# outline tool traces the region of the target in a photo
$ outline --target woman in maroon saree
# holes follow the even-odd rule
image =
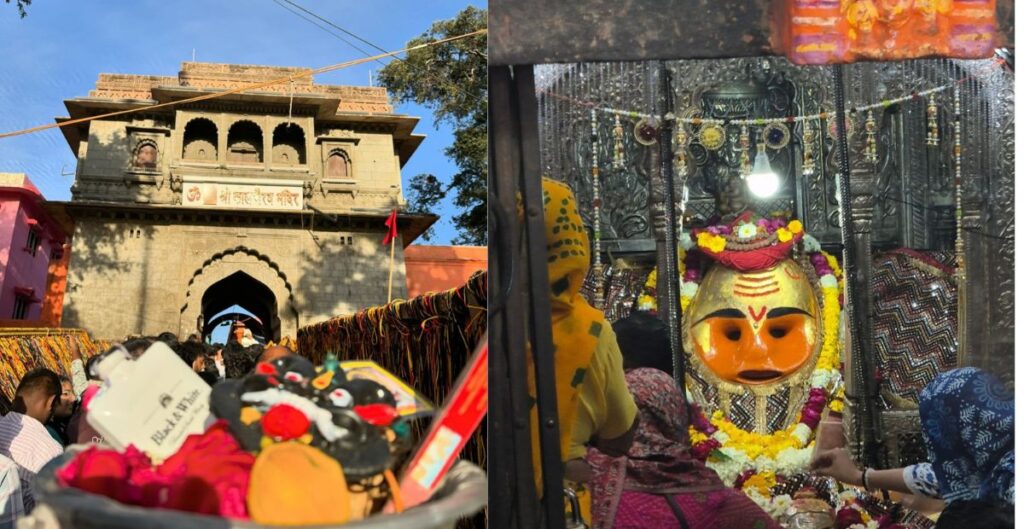
[[[590,484],[592,498],[591,513],[594,529],[656,529],[677,527],[695,529],[772,529],[780,527],[771,517],[741,492],[725,486],[715,472],[691,456],[686,417],[687,410],[682,392],[672,377],[659,369],[638,366],[652,364],[630,354],[629,339],[631,321],[621,321],[615,327],[624,356],[627,384],[638,408],[637,423],[632,446],[626,456],[613,458],[591,447],[586,458],[594,471]],[[658,334],[646,324],[637,337],[648,354],[656,346]]]

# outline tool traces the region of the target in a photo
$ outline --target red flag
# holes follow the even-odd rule
[[[388,229],[388,232],[382,242],[383,246],[389,244],[392,240],[396,238],[398,234],[397,227],[397,209],[394,209],[391,214],[386,221],[385,224]]]

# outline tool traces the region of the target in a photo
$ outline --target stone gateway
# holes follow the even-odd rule
[[[185,62],[177,77],[102,74],[90,95],[65,101],[70,116],[58,122],[127,109],[143,109],[134,113],[98,119],[60,129],[78,160],[71,202],[52,204],[52,209],[75,223],[62,325],[85,328],[100,338],[118,339],[130,334],[153,335],[170,330],[183,338],[195,332],[205,336],[231,315],[219,315],[236,304],[257,317],[245,321],[253,333],[270,341],[295,334],[299,326],[387,302],[389,247],[381,245],[389,212],[405,207],[399,172],[425,137],[411,133],[419,118],[394,113],[383,88],[316,85],[309,69]],[[406,297],[406,279],[402,248],[429,228],[436,216],[400,214],[393,286],[395,298]],[[162,104],[304,73],[297,80],[208,100],[147,109]]]

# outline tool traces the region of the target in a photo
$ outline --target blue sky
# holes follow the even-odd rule
[[[101,72],[176,76],[181,62],[191,60],[194,49],[197,61],[284,66],[319,67],[361,57],[361,53],[278,5],[274,0],[132,0],[34,0],[27,18],[21,20],[14,5],[0,2],[0,133],[53,122],[54,117],[67,115],[63,100],[87,95]],[[453,17],[468,4],[483,7],[487,2],[463,0],[292,0],[307,9],[389,51],[403,48],[407,41],[425,31],[433,22]],[[73,175],[76,161],[58,129],[53,129],[24,136],[0,139],[0,172],[26,172],[49,200],[69,200]],[[430,172],[447,182],[456,169],[442,152],[452,142],[451,129],[445,123],[435,126],[430,110],[416,105],[399,105],[395,111],[422,118],[415,131],[428,137],[403,169],[403,184],[416,174]],[[313,81],[320,84],[368,85],[370,74],[382,66],[373,62],[317,76]],[[456,233],[448,218],[455,212],[450,201],[442,206],[431,244],[449,244]]]

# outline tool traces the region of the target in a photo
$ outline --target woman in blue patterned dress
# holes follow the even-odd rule
[[[921,421],[929,461],[899,469],[882,470],[858,469],[844,448],[826,451],[812,461],[812,466],[819,474],[832,476],[842,482],[872,489],[881,489],[940,498],[948,504],[961,501],[984,502],[991,505],[1011,508],[1014,504],[1014,413],[1013,394],[994,375],[976,368],[962,368],[939,374],[922,392],[919,400]]]

